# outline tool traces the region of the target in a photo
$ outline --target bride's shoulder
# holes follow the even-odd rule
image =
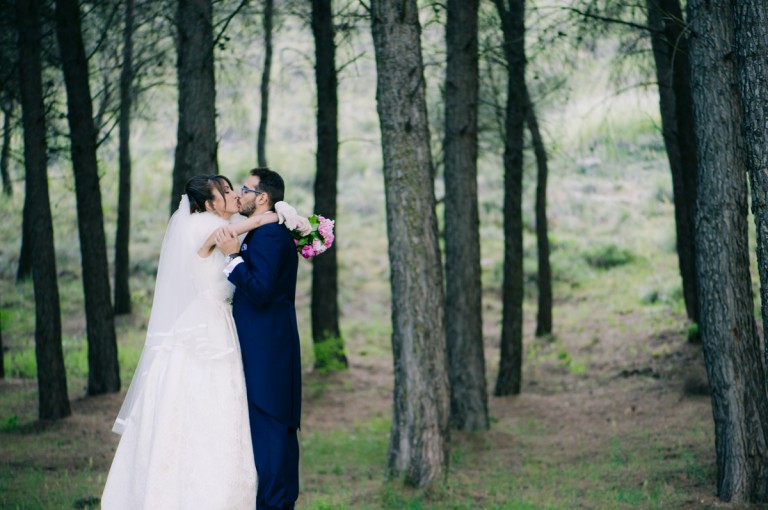
[[[191,214],[190,223],[195,234],[206,237],[216,229],[226,224],[228,222],[221,217],[209,212],[202,212],[198,213]]]
[[[227,220],[226,220],[215,214],[210,212],[204,212],[192,213],[191,218],[192,222],[198,225],[211,225],[215,227],[227,224]]]

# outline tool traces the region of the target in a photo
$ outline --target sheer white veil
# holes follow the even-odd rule
[[[181,197],[179,206],[170,219],[162,244],[158,267],[153,303],[149,320],[145,345],[125,399],[112,430],[121,435],[128,419],[138,398],[142,393],[147,375],[158,353],[165,349],[170,349],[177,319],[195,298],[195,291],[191,269],[191,264],[199,246],[195,246],[196,237],[193,233],[189,199],[186,194]]]

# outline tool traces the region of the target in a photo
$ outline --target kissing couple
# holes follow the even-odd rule
[[[200,175],[188,180],[177,211],[171,216],[161,249],[154,298],[144,347],[131,384],[112,431],[122,435],[106,483],[101,503],[104,510],[254,510],[293,509],[298,495],[299,448],[297,435],[301,411],[301,374],[299,337],[294,304],[298,263],[297,245],[291,230],[306,236],[313,227],[283,200],[286,185],[279,174],[267,168],[253,168],[238,193],[226,177],[219,175]],[[230,221],[237,213],[247,218],[239,222]]]

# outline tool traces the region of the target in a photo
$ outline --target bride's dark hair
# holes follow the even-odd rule
[[[187,194],[190,204],[190,213],[202,212],[206,212],[206,202],[215,200],[213,189],[216,188],[226,200],[226,191],[224,187],[225,182],[232,190],[232,185],[230,181],[227,177],[220,175],[199,175],[191,178],[185,185],[185,193]]]

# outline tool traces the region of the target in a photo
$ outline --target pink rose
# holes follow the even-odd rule
[[[330,235],[333,235],[333,231],[334,223],[328,220],[325,220],[320,222],[318,226],[318,233],[325,238]]]
[[[324,236],[324,244],[325,248],[330,248],[335,238],[333,234],[328,234],[330,235]]]
[[[315,252],[311,245],[305,245],[302,249],[301,254],[305,259],[309,259],[317,254]]]
[[[312,244],[313,251],[314,251],[316,255],[318,255],[322,253],[327,249],[319,239],[315,239]]]

